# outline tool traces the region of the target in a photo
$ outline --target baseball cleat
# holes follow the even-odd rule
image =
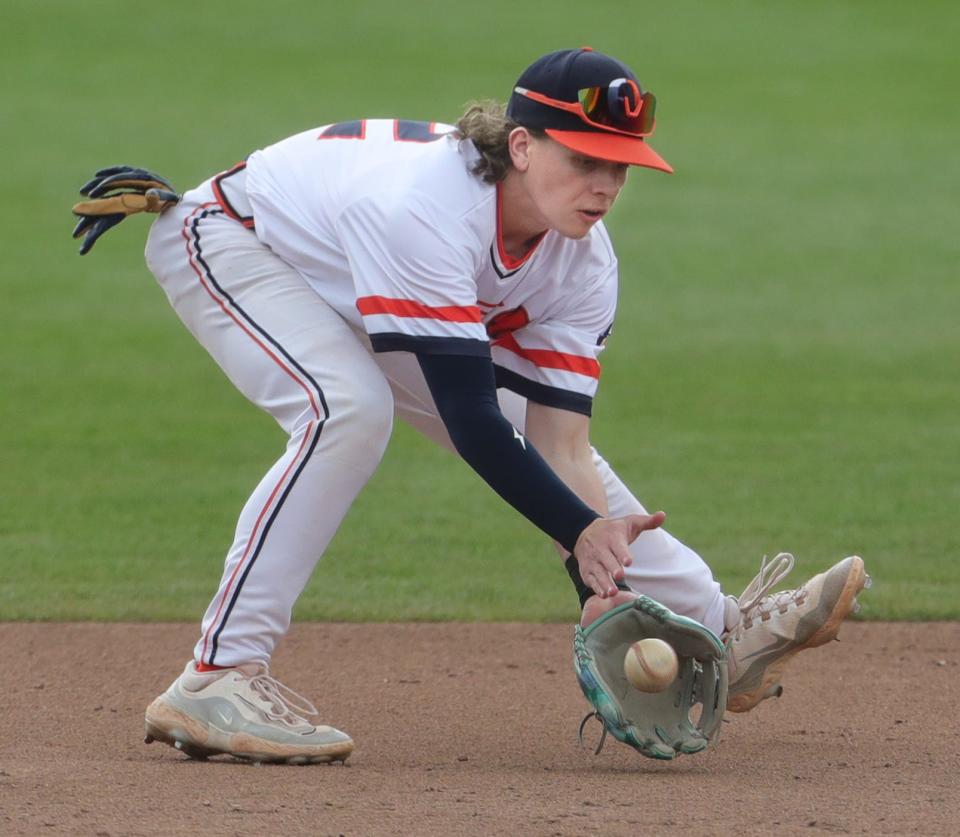
[[[739,599],[740,621],[724,638],[728,653],[729,679],[727,710],[734,712],[746,712],[767,698],[780,696],[783,690],[780,681],[783,669],[793,656],[800,651],[822,645],[836,638],[840,625],[848,615],[858,609],[857,594],[871,583],[865,572],[863,560],[857,556],[848,557],[823,573],[816,575],[798,589],[769,593],[794,567],[794,556],[783,552],[768,564],[764,558],[760,572],[748,586]]]
[[[303,715],[317,715],[316,707],[269,675],[266,664],[254,664],[207,673],[197,672],[192,660],[178,679],[147,708],[145,742],[161,741],[195,759],[203,760],[213,755],[226,754],[255,763],[307,764],[346,760],[354,748],[352,738],[331,726],[311,724]]]

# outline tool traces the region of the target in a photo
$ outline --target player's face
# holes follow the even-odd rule
[[[527,197],[543,228],[552,229],[567,237],[578,239],[586,235],[595,223],[610,210],[626,180],[628,166],[582,155],[570,150],[549,138],[531,137],[526,149],[526,167],[523,180]]]

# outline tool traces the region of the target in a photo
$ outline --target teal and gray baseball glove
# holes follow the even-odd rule
[[[727,696],[727,665],[724,645],[714,633],[694,620],[677,615],[648,597],[640,596],[634,601],[624,604],[605,614],[585,628],[576,627],[574,642],[574,666],[582,691],[594,709],[580,725],[581,742],[585,725],[592,718],[597,718],[603,723],[603,733],[596,751],[600,751],[608,732],[649,758],[672,759],[677,755],[700,752],[718,739]],[[644,693],[631,686],[624,673],[624,658],[632,643],[650,637],[664,640],[676,651],[679,663],[679,675],[663,692]]]

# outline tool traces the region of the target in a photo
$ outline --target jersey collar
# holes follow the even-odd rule
[[[502,196],[501,183],[496,183],[496,228],[495,245],[492,249],[495,255],[495,261],[499,262],[497,272],[503,277],[518,270],[530,259],[545,236],[546,230],[536,238],[526,253],[519,258],[514,258],[507,253],[503,243],[502,226]]]

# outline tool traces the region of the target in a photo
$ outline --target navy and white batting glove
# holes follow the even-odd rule
[[[159,213],[180,201],[180,196],[168,180],[145,169],[128,166],[114,166],[97,171],[94,177],[80,189],[80,194],[88,199],[75,204],[72,210],[80,219],[72,234],[74,239],[84,237],[79,253],[83,255],[90,251],[99,237],[130,215],[141,212]]]

